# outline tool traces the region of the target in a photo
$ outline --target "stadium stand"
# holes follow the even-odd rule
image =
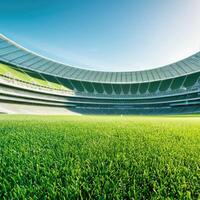
[[[83,69],[66,65],[36,54],[28,50],[2,35],[0,35],[0,113],[39,113],[44,114],[48,113],[67,114],[77,113],[84,114],[135,114],[152,115],[171,114],[200,113],[200,52],[178,62],[162,67],[156,69],[130,72],[109,72],[95,71]]]

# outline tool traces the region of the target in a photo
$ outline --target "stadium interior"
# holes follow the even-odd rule
[[[66,65],[36,54],[28,50],[2,35],[0,36],[0,113],[23,114],[118,114],[156,115],[167,114],[185,114],[200,113],[200,53],[195,54],[178,62],[159,68],[149,70],[126,72],[105,72],[82,69]]]

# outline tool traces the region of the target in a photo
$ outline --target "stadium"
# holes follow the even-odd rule
[[[1,2],[0,11],[0,22],[1,26],[0,35],[0,199],[61,200],[161,200],[200,200],[200,44],[200,0],[186,0],[182,1],[174,0],[163,1],[151,0],[108,0],[69,0],[51,1],[47,0],[31,1],[7,0]]]
[[[197,53],[187,58],[172,64],[158,68],[149,70],[125,72],[112,72],[88,70],[70,66],[55,61],[39,55],[28,50],[11,40],[0,34],[0,88],[1,92],[0,99],[1,103],[0,110],[1,113],[33,114],[120,114],[135,114],[148,115],[200,113],[200,53]]]

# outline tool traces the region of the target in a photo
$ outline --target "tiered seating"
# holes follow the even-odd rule
[[[75,112],[80,113],[86,115],[171,115],[190,114],[200,114],[200,107],[198,106],[193,106],[189,107],[183,106],[185,107],[167,108],[153,109],[149,108],[145,109],[125,109],[107,108],[103,108],[105,109],[99,108],[93,108],[89,107],[81,108],[68,108],[73,112]]]
[[[25,49],[1,35],[0,36],[0,102],[18,102],[28,104],[68,107],[74,106],[74,110],[81,113],[100,114],[167,114],[184,113],[199,112],[200,98],[200,52],[188,58],[173,64],[155,69],[131,72],[104,72],[81,69],[63,64],[38,55]]]

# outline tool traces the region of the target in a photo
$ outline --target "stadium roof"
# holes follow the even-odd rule
[[[35,53],[28,50],[2,35],[0,35],[0,61],[12,64],[19,67],[35,71],[42,73],[64,78],[69,79],[84,81],[92,82],[111,83],[133,83],[150,82],[173,78],[190,74],[196,72],[200,72],[200,52],[197,53],[187,58],[172,64],[161,67],[154,69],[140,71],[124,72],[108,72],[89,70],[79,68],[70,66],[53,60],[39,55]]]

